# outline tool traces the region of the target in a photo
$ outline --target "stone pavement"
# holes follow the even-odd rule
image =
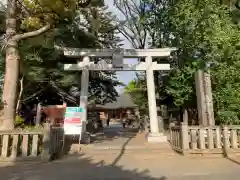
[[[49,163],[0,163],[0,180],[68,180],[136,180],[181,180],[225,180],[229,179],[234,180],[239,180],[240,176],[240,164],[234,163],[231,161],[223,158],[211,159],[190,158],[179,156],[169,156],[153,153],[142,153],[137,151],[132,153],[127,152],[123,153],[113,153],[110,151],[102,151],[102,153],[93,153],[95,152],[64,157],[63,159]]]
[[[121,124],[113,122],[114,123],[111,123],[109,128],[105,128],[103,132],[104,133],[100,133],[94,137],[93,138],[94,140],[92,144],[87,146],[89,147],[97,149],[110,149],[108,148],[115,149],[122,149],[123,147],[128,149],[133,148],[137,148],[148,147],[155,148],[155,145],[147,142],[146,134],[142,133],[143,134],[139,134],[137,130],[131,129],[125,128],[127,129],[123,129]]]

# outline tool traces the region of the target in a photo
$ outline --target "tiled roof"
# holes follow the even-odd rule
[[[117,96],[116,101],[109,103],[104,104],[106,105],[96,105],[97,108],[114,109],[125,108],[132,108],[137,107],[137,105],[133,103],[133,102],[129,94],[124,94],[126,93],[122,94],[118,97]]]

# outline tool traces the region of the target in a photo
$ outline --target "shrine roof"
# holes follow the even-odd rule
[[[96,108],[112,109],[128,108],[133,108],[137,107],[136,103],[135,105],[131,98],[129,94],[124,93],[122,94],[118,97],[117,96],[116,101],[109,103],[104,104],[106,105],[98,105],[97,103]]]

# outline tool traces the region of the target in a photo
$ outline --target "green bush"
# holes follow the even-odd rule
[[[22,116],[16,115],[15,120],[15,127],[24,127],[24,118],[20,117]]]
[[[217,115],[217,119],[219,119],[221,125],[222,124],[239,124],[239,122],[238,113],[233,111],[218,111]]]

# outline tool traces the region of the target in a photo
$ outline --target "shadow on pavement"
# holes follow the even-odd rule
[[[238,165],[240,165],[240,162],[230,157],[225,157],[225,158],[234,163]]]
[[[125,148],[129,142],[130,142],[133,137],[130,137],[123,145],[119,154],[115,160],[114,160],[112,164],[113,166],[117,164],[117,163],[121,158],[124,154],[125,152]]]
[[[104,128],[103,132],[101,133],[96,134],[93,138],[92,136],[92,143],[99,143],[97,144],[104,142],[112,141],[116,139],[125,138],[130,139],[128,138],[133,138],[137,135],[138,131],[137,129],[125,128],[127,129],[111,127],[109,128]]]
[[[164,177],[155,178],[150,176],[147,169],[142,171],[135,169],[131,171],[129,170],[125,170],[120,166],[115,165],[115,163],[110,164],[106,164],[106,161],[93,162],[93,159],[91,157],[87,157],[83,154],[80,155],[68,156],[61,160],[49,163],[33,163],[27,162],[23,163],[14,163],[13,165],[9,165],[2,167],[3,163],[0,163],[0,169],[1,179],[6,180],[64,180],[68,179],[75,180],[112,180],[116,179],[121,180],[165,180],[168,178]]]

